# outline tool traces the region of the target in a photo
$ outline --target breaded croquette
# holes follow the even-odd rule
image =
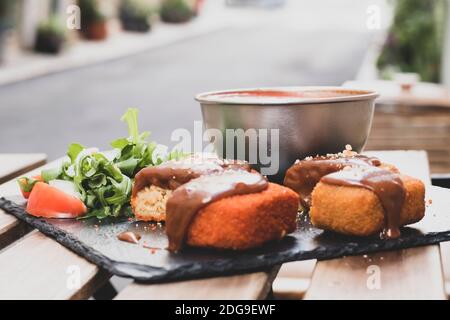
[[[199,211],[189,228],[187,239],[187,244],[192,246],[242,250],[259,246],[269,241],[281,239],[287,234],[295,231],[296,227],[297,208],[299,199],[297,194],[288,188],[270,182],[268,188],[262,192],[229,197],[215,201]]]
[[[362,187],[354,186],[329,184],[321,180],[314,189],[312,196],[312,205],[309,212],[312,224],[316,227],[337,232],[348,235],[359,236],[368,236],[380,233],[386,226],[386,212],[379,197],[372,191]],[[414,223],[420,221],[424,216],[425,206],[424,202],[425,190],[424,184],[420,180],[403,175],[399,175],[406,193],[400,212],[398,224],[402,226]]]
[[[131,206],[134,214],[137,219],[143,221],[165,221],[166,217],[165,211],[166,203],[173,191],[185,183],[202,175],[214,173],[230,169],[240,169],[249,171],[250,167],[247,162],[231,160],[223,160],[216,157],[208,156],[193,155],[190,157],[179,160],[172,160],[160,165],[142,169],[136,176],[131,199]]]
[[[400,227],[409,224],[420,221],[425,213],[424,200],[425,188],[423,183],[419,180],[402,175],[395,166],[381,162],[378,158],[356,154],[348,144],[343,152],[336,154],[328,154],[324,156],[309,157],[297,161],[288,170],[285,177],[284,184],[299,194],[302,208],[308,209],[312,224],[316,227],[349,235],[360,236],[367,236],[379,233],[382,238],[396,238],[400,236]]]
[[[172,190],[166,189],[161,188],[154,185],[150,185],[149,187],[146,187],[142,190],[138,192],[136,196],[131,198],[131,205],[136,218],[141,221],[153,221],[158,222],[165,221],[166,216],[165,211],[166,203],[172,193]]]

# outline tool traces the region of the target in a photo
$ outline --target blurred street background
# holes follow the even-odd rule
[[[3,21],[12,21],[9,25],[2,22],[0,80],[0,153],[43,152],[48,154],[50,160],[62,156],[71,142],[106,148],[112,139],[126,135],[126,126],[118,121],[127,107],[140,107],[140,128],[152,131],[152,138],[160,143],[171,145],[170,134],[176,128],[192,129],[194,120],[201,120],[199,104],[192,98],[198,93],[211,90],[244,87],[318,85],[341,85],[350,80],[371,81],[403,74],[403,81],[444,82],[449,73],[442,58],[445,49],[447,1],[319,0],[312,1],[300,0],[227,0],[156,0],[108,1],[30,0],[14,1],[2,0]],[[421,39],[414,39],[415,44],[404,53],[389,47],[393,42],[397,26],[393,22],[400,14],[400,22],[415,18],[411,25],[417,26],[417,21],[429,21],[416,33],[400,23],[405,32],[430,35]],[[436,156],[441,162],[450,161],[448,149],[450,133],[448,117],[444,116],[444,124],[436,124],[440,129],[438,137],[444,145]],[[393,134],[388,127],[387,138],[375,136],[375,142],[368,144],[374,148],[424,148],[402,140],[396,145],[386,144]],[[71,3],[81,6],[81,30],[67,30],[66,22]],[[409,59],[421,48],[430,53],[419,67],[412,62],[403,66],[397,59]],[[6,19],[8,10],[13,13],[13,19]],[[418,7],[415,12],[407,5]],[[447,76],[440,73],[447,69]],[[437,41],[433,35],[441,35]],[[372,82],[369,86],[379,87]]]
[[[87,145],[106,147],[106,143],[115,137],[125,135],[126,127],[118,121],[126,107],[135,106],[140,108],[140,127],[152,131],[152,137],[158,142],[168,144],[172,130],[178,128],[191,128],[194,120],[201,120],[200,108],[193,98],[195,94],[210,90],[243,87],[305,85],[338,85],[355,77],[371,42],[380,30],[369,30],[366,26],[366,8],[374,1],[288,1],[282,6],[226,6],[225,1],[211,0],[205,3],[199,16],[190,23],[202,25],[201,33],[188,35],[176,41],[114,60],[6,85],[0,88],[0,100],[1,112],[0,125],[2,133],[0,152],[46,152],[51,159],[61,156],[72,141],[77,141]],[[392,9],[383,1],[376,1],[381,6],[383,21],[388,21]],[[191,26],[177,25],[179,32]],[[153,41],[151,35],[142,41]],[[160,31],[155,27],[154,33]]]

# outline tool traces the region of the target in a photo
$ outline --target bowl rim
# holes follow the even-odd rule
[[[356,89],[340,86],[281,86],[279,87],[267,87],[245,88],[219,90],[200,93],[195,96],[195,100],[203,104],[230,105],[298,105],[311,104],[328,103],[354,101],[370,100],[375,99],[380,96],[375,90]],[[316,97],[312,98],[290,97],[289,100],[283,101],[270,100],[266,101],[250,101],[229,100],[214,98],[216,96],[223,94],[246,92],[250,92],[253,91],[340,91],[349,92],[349,94],[332,97]]]

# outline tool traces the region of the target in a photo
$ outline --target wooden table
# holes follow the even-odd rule
[[[0,154],[0,184],[1,184],[35,168],[44,165],[46,161],[46,154]]]
[[[450,250],[441,243],[441,253],[439,245],[382,253],[361,257],[349,257],[316,263],[312,261],[291,263],[283,266],[306,266],[307,271],[315,267],[311,279],[304,279],[302,288],[290,287],[289,297],[303,297],[306,282],[309,286],[305,298],[309,299],[336,298],[428,298],[445,299],[444,286],[444,278],[450,281]],[[109,280],[111,276],[39,232],[28,228],[11,216],[0,210],[0,299],[87,299]],[[264,299],[271,288],[272,282],[277,274],[279,268],[274,268],[265,272],[154,285],[130,284],[116,296],[116,299]],[[376,153],[385,160],[396,164],[406,173],[429,181],[426,152],[409,152],[397,151]],[[368,290],[366,285],[367,267],[372,264],[378,264],[382,270],[384,279],[393,281],[384,281],[381,290]],[[0,186],[0,196],[17,195],[19,191],[14,180]],[[15,157],[32,159],[23,166],[28,169],[43,162],[31,156],[21,155],[2,157],[3,164],[7,158],[16,163]],[[289,277],[280,278],[289,284]],[[13,170],[20,172],[16,165]],[[294,273],[302,272],[296,268]],[[17,226],[22,226],[19,231]]]

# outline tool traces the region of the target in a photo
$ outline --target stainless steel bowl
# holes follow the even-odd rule
[[[222,146],[226,146],[226,129],[279,129],[279,167],[277,173],[269,174],[269,178],[274,181],[282,181],[286,170],[297,160],[309,156],[341,152],[348,143],[358,152],[362,151],[369,134],[374,110],[374,101],[378,96],[377,92],[366,90],[356,90],[339,87],[279,87],[275,88],[243,89],[211,92],[203,93],[196,96],[196,100],[200,101],[204,124],[207,129],[218,129],[223,133],[224,141]],[[272,146],[269,138],[268,147],[271,152],[276,153],[276,146]],[[260,169],[266,166],[258,159],[256,166]],[[249,159],[249,154],[234,157]],[[226,156],[226,150],[222,150],[222,154]]]

